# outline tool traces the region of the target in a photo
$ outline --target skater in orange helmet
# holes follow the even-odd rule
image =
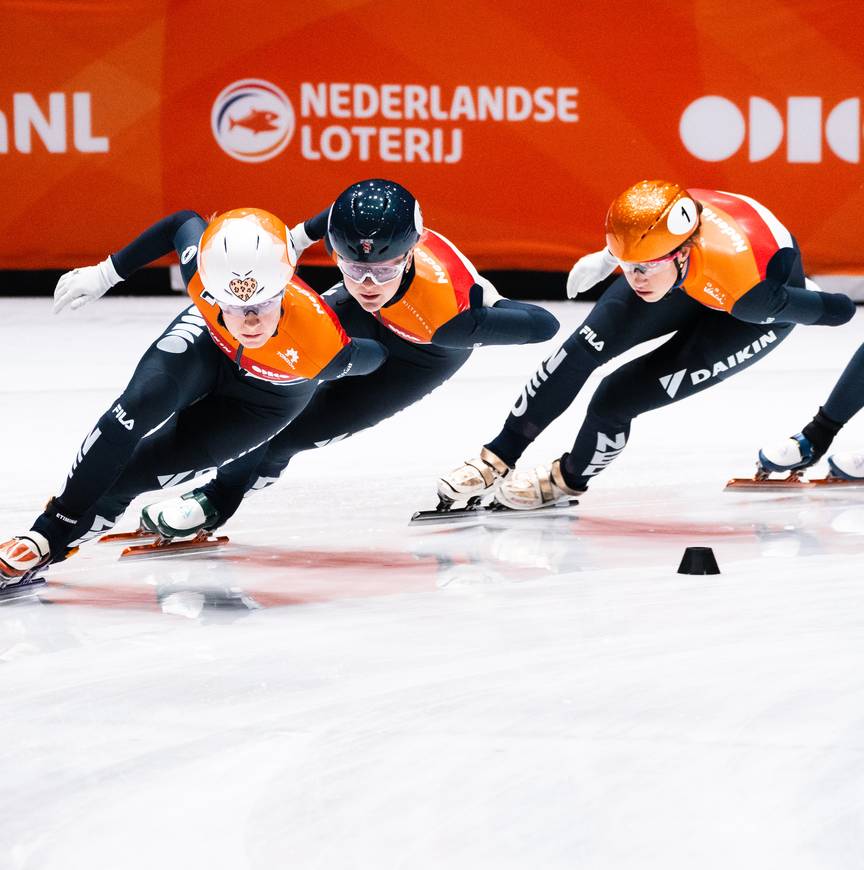
[[[824,292],[805,278],[800,250],[791,233],[764,205],[744,195],[678,185],[670,181],[648,180],[631,186],[612,201],[605,222],[606,247],[577,261],[568,278],[567,291],[571,299],[608,277],[618,267],[622,274],[608,287],[581,326],[543,363],[516,401],[500,433],[484,446],[480,454],[440,479],[438,491],[444,503],[491,494],[507,509],[531,510],[584,491],[592,479],[625,449],[634,417],[700,392],[746,369],[780,344],[796,324],[841,325],[852,317],[856,307],[846,295]],[[665,344],[608,374],[596,389],[572,449],[538,469],[512,473],[519,457],[546,427],[569,406],[594,369],[640,343],[674,332]]]

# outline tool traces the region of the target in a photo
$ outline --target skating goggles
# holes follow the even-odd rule
[[[666,263],[676,258],[681,251],[677,250],[668,255],[653,260],[642,262],[632,262],[617,260],[618,264],[625,273],[633,273],[637,272],[644,275],[649,275],[658,271]]]
[[[337,256],[337,264],[343,275],[358,283],[362,283],[367,277],[371,278],[372,282],[379,286],[387,283],[398,277],[403,273],[408,260],[407,256],[395,263],[372,263],[349,261]]]
[[[232,316],[244,317],[250,314],[260,316],[271,312],[281,304],[283,298],[281,294],[280,295],[267,300],[249,305],[230,305],[219,303],[223,313]]]

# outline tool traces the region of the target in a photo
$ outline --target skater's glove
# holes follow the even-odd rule
[[[316,241],[310,238],[305,229],[304,221],[297,224],[297,225],[290,229],[289,234],[294,246],[298,258],[309,247]]]
[[[54,294],[54,314],[58,313],[68,305],[71,310],[76,310],[101,297],[113,286],[123,280],[116,270],[110,257],[97,265],[75,269],[62,275],[57,284]]]
[[[598,283],[610,275],[616,269],[617,261],[605,247],[603,250],[583,256],[573,267],[568,276],[566,288],[568,298],[574,299],[580,294],[589,290]]]

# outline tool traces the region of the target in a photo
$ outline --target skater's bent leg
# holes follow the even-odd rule
[[[747,324],[723,314],[706,310],[697,327],[674,336],[654,351],[623,366],[603,380],[592,398],[583,424],[570,452],[561,457],[561,471],[565,482],[573,489],[581,490],[622,452],[628,441],[632,420],[642,413],[671,404],[702,391],[746,369],[780,344],[793,328],[789,324],[766,326]]]
[[[569,407],[593,371],[616,356],[643,342],[683,327],[697,316],[701,306],[678,290],[658,303],[648,303],[638,298],[623,277],[610,286],[581,325],[552,356],[543,362],[517,399],[500,433],[484,446],[509,465],[513,467],[528,445],[555,419]]]
[[[311,385],[305,390],[298,390],[288,395],[256,393],[247,389],[242,394],[258,399],[257,404],[216,395],[209,395],[191,407],[186,409],[139,444],[117,481],[81,518],[70,540],[86,539],[102,531],[115,521],[133,498],[142,493],[172,487],[213,471],[221,464],[245,451],[258,452],[308,401],[315,387]]]
[[[343,440],[388,418],[418,401],[449,379],[469,359],[470,351],[465,349],[436,352],[413,352],[409,350],[399,357],[393,351],[381,368],[369,375],[326,383],[320,386],[310,403],[294,421],[267,444],[263,455],[257,464],[247,461],[233,461],[219,468],[217,476],[203,487],[203,492],[218,510],[223,521],[235,512],[246,492],[261,489],[273,483],[296,454]]]
[[[847,422],[864,407],[864,344],[856,352],[844,370],[824,405],[822,409],[827,416],[838,423],[843,424]]]
[[[82,443],[60,495],[52,500],[46,510],[34,523],[32,528],[44,534],[54,546],[67,537],[72,527],[117,480],[142,438],[181,408],[188,405],[212,388],[216,378],[216,367],[220,353],[206,332],[201,318],[188,310],[177,317],[143,356],[125,390],[109,407]]]
[[[798,448],[802,460],[806,460],[806,465],[813,465],[826,454],[838,433],[848,421],[864,407],[864,345],[862,345],[853,356],[842,373],[824,406],[820,407],[812,420],[805,425],[800,433],[809,443],[809,448],[802,450],[802,444],[795,435],[789,440],[793,442],[798,441]],[[760,462],[766,457],[776,464],[777,460],[770,452],[763,457],[760,453]]]

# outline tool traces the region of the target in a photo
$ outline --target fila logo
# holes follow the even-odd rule
[[[127,419],[125,411],[119,403],[113,408],[112,412],[120,424],[130,431],[134,428],[134,419]]]
[[[598,431],[595,451],[589,464],[583,471],[583,476],[593,476],[601,471],[619,455],[626,445],[627,433],[623,432],[617,434],[611,438],[605,434]]]
[[[752,163],[767,159],[779,150],[785,138],[787,163],[819,163],[823,161],[823,139],[831,153],[845,162],[856,164],[861,161],[861,100],[857,97],[845,99],[829,109],[820,96],[793,96],[786,100],[785,111],[762,97],[750,96],[747,108],[747,118],[739,106],[725,97],[712,95],[699,98],[689,104],[682,114],[679,124],[679,135],[686,149],[698,159],[709,162],[723,161],[738,153],[747,140],[747,159]]]
[[[595,351],[599,352],[603,350],[604,346],[604,340],[598,340],[597,334],[587,325],[581,329],[579,334],[585,336],[587,342]]]
[[[559,367],[567,355],[566,349],[562,346],[556,353],[542,363],[529,382],[523,388],[521,394],[510,411],[516,417],[524,415],[527,410],[529,397],[534,397],[541,383],[547,380],[550,375]]]
[[[733,354],[728,356],[725,361],[716,361],[711,368],[699,369],[690,372],[691,385],[696,386],[710,379],[718,377],[730,370],[752,360],[753,356],[761,352],[769,345],[776,341],[777,337],[772,329],[759,338]],[[660,384],[670,397],[675,398],[689,370],[685,369],[659,378]]]

